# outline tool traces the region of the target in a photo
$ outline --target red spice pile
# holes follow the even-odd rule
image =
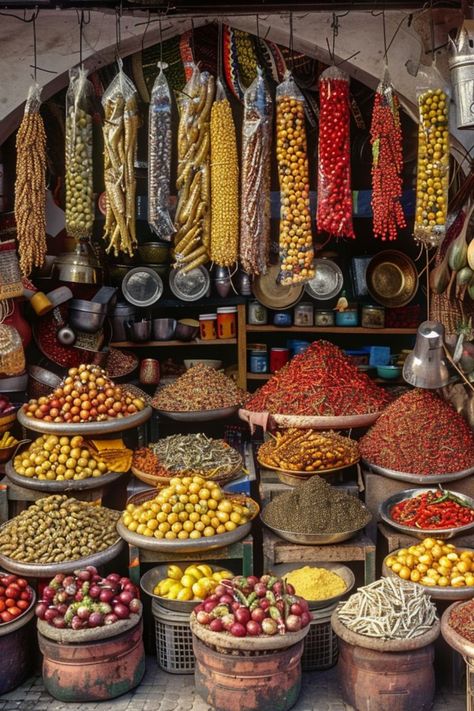
[[[474,600],[470,600],[455,607],[450,614],[448,621],[449,626],[457,632],[461,636],[471,642],[474,642]]]
[[[255,393],[245,406],[249,411],[260,412],[267,411],[271,413],[307,416],[344,416],[368,414],[382,410],[390,400],[390,396],[367,376],[359,371],[337,346],[324,340],[314,341],[306,351],[296,356]]]
[[[467,423],[454,409],[450,404],[430,391],[415,389],[406,393],[389,405],[369,431],[359,442],[362,457],[371,463],[397,471],[421,475],[440,474],[462,471],[474,465],[474,436]]]

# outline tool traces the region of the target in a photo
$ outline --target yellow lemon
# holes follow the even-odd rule
[[[190,574],[186,574],[181,578],[180,582],[183,587],[191,589],[196,582],[197,582],[197,578]]]
[[[192,587],[192,591],[195,597],[201,599],[202,599],[207,596],[207,591],[206,586],[202,585],[201,581],[197,581]]]
[[[192,590],[188,588],[184,588],[183,590],[180,590],[178,594],[176,599],[182,601],[186,601],[191,600],[193,599],[193,595]]]
[[[187,575],[191,575],[198,580],[205,575],[204,574],[196,565],[189,565],[185,570],[185,574]]]
[[[213,572],[212,567],[207,564],[201,564],[197,566],[197,569],[201,572],[203,576],[207,578],[211,577]]]
[[[175,580],[179,580],[183,577],[183,573],[180,567],[176,565],[169,565],[167,571],[167,577],[172,579]]]

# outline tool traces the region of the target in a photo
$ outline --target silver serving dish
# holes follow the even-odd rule
[[[162,553],[183,553],[183,554],[207,551],[224,547],[232,544],[242,539],[250,532],[252,523],[251,521],[239,526],[232,531],[198,539],[171,540],[151,538],[129,531],[120,520],[117,525],[117,530],[120,536],[127,542],[141,549],[155,551]]]
[[[430,491],[438,491],[438,489],[420,488],[405,490],[397,493],[388,498],[380,505],[379,512],[383,521],[400,532],[422,539],[430,536],[441,539],[448,539],[460,535],[467,534],[467,532],[474,528],[474,521],[464,526],[444,529],[421,529],[401,524],[393,520],[390,515],[390,511],[392,507],[404,500],[414,498],[421,494]],[[469,506],[470,508],[474,509],[474,499],[464,494],[452,492],[457,498]]]
[[[306,283],[304,288],[305,292],[313,298],[319,300],[329,300],[338,295],[342,288],[344,282],[342,271],[336,263],[328,259],[315,259],[313,263],[315,271],[315,276]]]
[[[444,587],[436,586],[427,586],[417,582],[415,584],[421,588],[434,600],[449,600],[453,601],[468,600],[474,597],[474,586],[457,587],[449,586]],[[382,575],[386,577],[399,577],[389,569],[386,564],[387,557],[396,556],[399,551],[395,550],[390,553],[384,560],[382,566]],[[473,550],[466,548],[459,548],[460,551],[469,550]]]
[[[227,418],[237,413],[239,406],[238,405],[230,407],[210,410],[194,411],[169,411],[157,409],[158,414],[174,421],[187,422],[204,422]]]
[[[447,474],[423,475],[401,472],[376,465],[362,458],[362,465],[375,473],[391,478],[409,483],[420,484],[432,484],[448,482],[463,479],[474,473],[474,466],[462,471],[455,472]]]
[[[74,423],[73,434],[82,435],[94,435],[99,436],[106,434],[114,433],[135,428],[150,419],[152,414],[152,410],[150,406],[146,406],[143,410],[126,417],[112,419],[98,422]],[[18,421],[28,430],[48,434],[60,434],[70,435],[72,428],[71,423],[63,422],[64,423],[47,422],[33,418],[27,417],[21,408],[17,414]]]
[[[138,267],[130,270],[124,278],[121,286],[123,295],[128,302],[136,306],[144,308],[155,304],[161,297],[163,293],[163,283],[161,278],[153,269],[146,267]]]
[[[276,528],[268,524],[265,520],[265,508],[260,516],[262,522],[268,528],[280,537],[290,542],[305,545],[329,545],[345,541],[353,537],[363,530],[370,521],[370,517],[365,525],[352,531],[348,531],[335,533],[313,534],[307,534],[291,532]]]
[[[113,545],[101,551],[88,556],[69,561],[65,561],[57,563],[43,564],[34,562],[30,563],[21,562],[0,554],[0,566],[11,573],[27,577],[48,578],[53,577],[58,573],[72,573],[75,569],[85,567],[88,565],[100,566],[114,559],[121,553],[124,548],[124,543],[122,539],[118,539]],[[3,524],[0,528],[0,534],[2,530],[7,524]]]
[[[172,292],[178,299],[189,302],[198,300],[205,297],[210,288],[210,278],[208,270],[203,265],[186,273],[178,269],[171,269],[169,276],[169,285]]]
[[[157,583],[161,580],[167,577],[167,572],[168,564],[164,564],[155,567],[146,572],[140,579],[140,585],[143,591],[152,598],[156,600],[161,606],[167,609],[183,613],[191,613],[196,606],[202,601],[198,600],[183,601],[173,600],[155,594],[153,591]],[[188,566],[195,565],[199,565],[201,561],[182,561],[180,560],[175,563],[184,571]],[[218,566],[212,565],[213,572],[223,571],[228,569]]]
[[[87,479],[79,480],[62,480],[58,481],[52,480],[41,480],[36,478],[23,476],[17,473],[13,466],[12,460],[6,463],[5,471],[6,475],[10,481],[17,485],[26,489],[36,490],[48,493],[62,493],[98,489],[114,482],[126,473],[109,472],[99,477],[91,477]]]
[[[318,600],[306,600],[311,611],[333,606],[344,597],[349,594],[355,584],[355,576],[350,568],[339,563],[316,562],[313,564],[305,561],[304,565],[312,566],[325,569],[341,577],[346,585],[346,589],[342,592],[329,598]],[[282,578],[286,578],[287,575],[294,570],[302,567],[302,563],[291,563],[287,564],[279,565],[275,574]]]

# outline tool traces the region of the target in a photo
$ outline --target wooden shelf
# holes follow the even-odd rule
[[[261,326],[251,325],[246,325],[247,332],[261,332],[259,333],[270,332],[274,333],[283,332],[301,333],[342,334],[385,335],[415,335],[417,332],[417,328],[391,328],[375,329],[360,327],[347,327],[337,326],[319,327],[313,326],[301,327],[297,326],[285,327],[280,327],[272,325],[265,325]]]
[[[270,379],[273,375],[272,373],[257,373],[247,372],[246,376],[248,380],[266,380]]]
[[[136,348],[159,347],[174,347],[197,346],[209,346],[234,345],[238,342],[236,338],[231,338],[232,339],[201,340],[181,341],[177,340],[161,341],[154,341],[136,342],[128,341],[112,342],[109,346],[120,348]]]

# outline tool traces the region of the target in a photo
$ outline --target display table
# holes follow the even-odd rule
[[[275,565],[283,563],[300,563],[304,565],[309,563],[328,562],[362,562],[364,566],[364,583],[369,584],[375,580],[375,545],[366,534],[362,533],[347,541],[332,545],[321,545],[317,546],[296,544],[285,541],[264,527],[263,536],[263,544],[264,566],[265,571],[273,570]]]
[[[180,554],[145,550],[129,544],[129,578],[137,585],[139,585],[141,574],[140,568],[142,563],[153,563],[160,564],[173,562],[174,563],[194,561],[222,561],[237,560],[241,561],[242,573],[245,577],[253,573],[253,539],[250,534],[249,536],[228,546],[223,547],[206,551]]]

